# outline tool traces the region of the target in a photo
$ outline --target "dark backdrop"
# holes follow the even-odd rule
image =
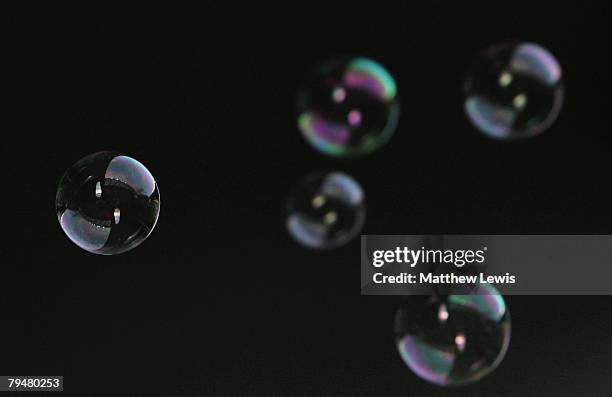
[[[611,6],[557,2],[490,2],[485,6],[431,2],[401,6],[377,2],[361,5],[234,6],[230,9],[168,11],[164,9],[34,9],[6,13],[2,40],[6,107],[2,151],[5,175],[3,245],[0,373],[65,376],[65,390],[76,396],[129,390],[134,394],[200,395],[399,396],[604,396],[612,394],[612,323],[608,297],[508,297],[514,328],[509,352],[499,368],[481,382],[464,388],[442,389],[421,381],[404,366],[394,346],[392,327],[395,298],[359,296],[359,241],[333,252],[313,253],[293,243],[283,227],[286,195],[302,176],[316,170],[343,170],[355,176],[365,189],[369,209],[364,234],[468,233],[610,233],[612,222],[609,154],[611,149]],[[340,54],[370,56],[385,65],[398,82],[402,111],[399,129],[385,148],[359,161],[336,161],[319,154],[307,145],[296,128],[294,102],[297,87],[316,62]],[[143,162],[155,176],[161,190],[161,216],[153,235],[136,250],[114,257],[93,256],[72,244],[61,231],[54,210],[55,189],[64,170],[91,151],[117,150]],[[483,137],[470,126],[462,111],[461,85],[469,65],[484,47],[508,38],[540,42],[559,58],[566,81],[566,102],[557,123],[543,135],[526,142],[502,144]]]

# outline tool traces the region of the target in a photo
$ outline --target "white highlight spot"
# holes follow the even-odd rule
[[[438,311],[438,320],[443,323],[448,319],[449,315],[447,308],[445,304],[441,304]]]
[[[334,101],[334,102],[339,103],[343,102],[346,98],[346,91],[341,87],[335,87],[332,93],[332,97]]]
[[[326,202],[326,200],[324,196],[318,195],[320,196],[315,196],[312,201],[312,205],[315,209],[319,208],[325,204]]]
[[[330,211],[324,215],[324,219],[323,220],[326,225],[328,225],[332,224],[336,222],[338,217],[336,213],[332,211]]]
[[[500,76],[498,82],[501,87],[506,87],[511,83],[513,79],[513,75],[510,73],[506,71],[504,71]]]
[[[513,106],[518,109],[522,109],[526,106],[527,102],[527,98],[525,94],[517,94],[513,99]]]
[[[96,181],[95,192],[95,196],[98,198],[100,198],[102,194],[101,182],[100,184],[99,180],[97,183]]]
[[[466,342],[466,338],[464,334],[462,333],[458,333],[455,338],[455,343],[459,352],[463,352],[464,351]]]
[[[114,216],[115,224],[119,224],[120,220],[120,210],[119,208],[115,208],[114,212]]]

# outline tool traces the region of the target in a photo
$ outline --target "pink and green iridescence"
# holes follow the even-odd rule
[[[392,76],[377,62],[367,58],[359,57],[340,63],[327,64],[320,68],[321,73],[317,82],[306,90],[304,104],[300,110],[298,117],[298,126],[309,143],[321,152],[336,157],[350,157],[363,155],[372,152],[385,144],[395,131],[399,117],[399,101],[397,97],[397,86]]]
[[[382,65],[372,60],[365,58],[358,58],[351,61],[347,66],[342,80],[347,88],[366,91],[372,96],[384,102],[392,101],[397,96],[397,89],[396,84],[393,78]]]
[[[419,377],[431,383],[443,386],[463,385],[477,381],[493,371],[503,359],[508,347],[510,336],[510,320],[508,310],[503,298],[493,286],[485,285],[477,294],[463,295],[450,295],[443,299],[408,312],[405,308],[400,308],[404,318],[414,318],[413,322],[407,321],[411,325],[398,332],[397,347],[401,357],[408,367]],[[444,310],[445,316],[438,316],[439,310]]]

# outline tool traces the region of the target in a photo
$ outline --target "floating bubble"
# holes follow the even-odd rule
[[[340,172],[312,175],[306,178],[302,182],[289,198],[286,225],[291,236],[298,242],[308,248],[321,250],[334,248],[344,245],[355,237],[362,229],[365,219],[365,200],[362,188],[352,177]]]
[[[160,204],[159,190],[151,173],[139,162],[132,158],[112,152],[105,151],[89,155],[78,161],[65,173],[60,182],[56,198],[56,210],[60,224],[66,234],[76,245],[89,252],[106,255],[114,255],[133,249],[144,241],[151,233],[158,219]]]
[[[487,136],[501,140],[528,138],[539,134],[551,126],[557,118],[563,103],[563,88],[561,67],[554,56],[547,50],[534,43],[525,42],[499,45],[488,49],[474,66],[469,75],[465,85],[465,96],[464,109],[471,123]]]
[[[510,316],[503,298],[493,286],[483,285],[474,293],[467,295],[452,295],[436,297],[413,297],[401,305],[396,314],[395,329],[397,346],[402,359],[415,374],[426,381],[442,386],[463,385],[477,381],[493,371],[503,359],[507,350],[510,338],[511,328]]]
[[[393,78],[385,68],[378,63],[368,58],[359,57],[347,59],[330,61],[319,66],[315,75],[298,96],[298,126],[308,142],[318,150],[328,155],[336,157],[354,157],[369,153],[383,146],[395,131],[399,117],[399,103],[396,84]]]

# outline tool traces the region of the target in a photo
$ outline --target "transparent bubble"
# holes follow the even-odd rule
[[[56,210],[60,224],[66,234],[76,245],[89,252],[106,255],[114,255],[133,249],[144,241],[151,233],[158,219],[160,204],[159,190],[151,173],[139,162],[132,158],[112,152],[105,151],[89,155],[78,161],[65,173],[60,182],[56,198]]]
[[[315,74],[298,96],[298,126],[307,141],[319,151],[334,157],[352,157],[367,154],[383,146],[395,131],[399,117],[399,103],[396,84],[393,78],[382,65],[368,58],[360,57],[327,62],[320,65]]]
[[[474,66],[469,75],[465,85],[465,96],[464,109],[469,119],[481,132],[490,137],[502,140],[528,138],[537,135],[552,125],[559,114],[563,101],[563,88],[561,67],[553,55],[547,50],[536,44],[528,43],[507,43],[489,48]]]
[[[463,385],[477,381],[493,371],[504,358],[510,340],[511,326],[509,313],[503,298],[492,286],[484,285],[476,292],[469,295],[452,295],[437,297],[413,297],[401,305],[396,314],[395,329],[397,346],[402,359],[417,376],[431,383],[443,386]]]
[[[291,236],[298,242],[304,246],[313,249],[330,249],[344,245],[356,236],[362,228],[365,220],[365,203],[363,190],[353,178],[343,173],[336,172],[321,174],[316,174],[305,178],[289,199],[286,225]]]

